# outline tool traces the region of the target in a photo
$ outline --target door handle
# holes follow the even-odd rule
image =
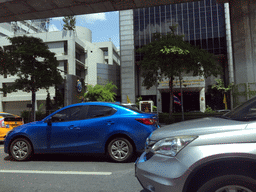
[[[111,125],[115,123],[112,121],[107,121],[107,125]]]
[[[72,125],[68,127],[70,130],[80,130],[80,128],[78,127],[74,127],[76,126]]]

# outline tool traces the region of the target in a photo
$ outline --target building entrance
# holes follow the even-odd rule
[[[200,92],[185,92],[184,90],[183,95],[183,103],[184,112],[195,111],[200,111],[199,93]],[[170,103],[170,93],[163,92],[161,95],[162,97],[162,112],[165,113],[169,113]],[[181,105],[174,103],[173,112],[181,112]],[[181,99],[181,97],[179,92],[175,92],[174,94],[180,101]]]

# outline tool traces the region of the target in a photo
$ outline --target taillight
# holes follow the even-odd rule
[[[0,126],[1,128],[5,128],[4,118],[0,119]]]
[[[136,119],[136,120],[144,124],[149,125],[153,125],[157,122],[156,121],[155,119],[145,118],[140,118]]]

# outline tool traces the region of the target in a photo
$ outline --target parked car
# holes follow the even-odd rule
[[[249,100],[245,103],[220,117],[210,117],[194,120],[186,121],[162,127],[162,128],[155,131],[147,138],[145,151],[135,163],[135,175],[143,187],[146,191],[157,192],[252,192],[256,192],[256,97]]]
[[[0,142],[5,140],[3,139],[5,138],[7,133],[14,128],[20,125],[22,125],[24,124],[23,119],[19,116],[4,112],[0,112]]]
[[[132,107],[138,110],[139,110],[135,103],[121,103],[122,105],[128,107]]]
[[[106,153],[113,161],[120,162],[125,162],[130,160],[134,152],[139,151],[143,151],[146,139],[152,132],[158,128],[157,117],[153,114],[147,114],[135,109],[125,107],[120,104],[103,102],[88,102],[71,105],[63,108],[53,113],[42,120],[41,121],[29,123],[18,127],[9,132],[4,143],[4,151],[12,156],[15,160],[20,161],[29,159],[33,154],[44,153]]]

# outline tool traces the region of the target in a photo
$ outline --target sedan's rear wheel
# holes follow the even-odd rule
[[[123,138],[114,138],[108,145],[108,154],[111,159],[112,160],[118,162],[126,162],[130,160],[133,154],[133,147],[129,141],[127,139]]]
[[[252,179],[252,178],[240,175],[223,175],[225,176],[216,177],[208,181],[200,187],[198,191],[197,192],[242,192],[255,192],[256,190],[256,180]]]
[[[28,160],[32,155],[32,147],[30,143],[27,139],[23,138],[18,138],[13,141],[10,146],[10,154],[15,160],[20,161]]]

